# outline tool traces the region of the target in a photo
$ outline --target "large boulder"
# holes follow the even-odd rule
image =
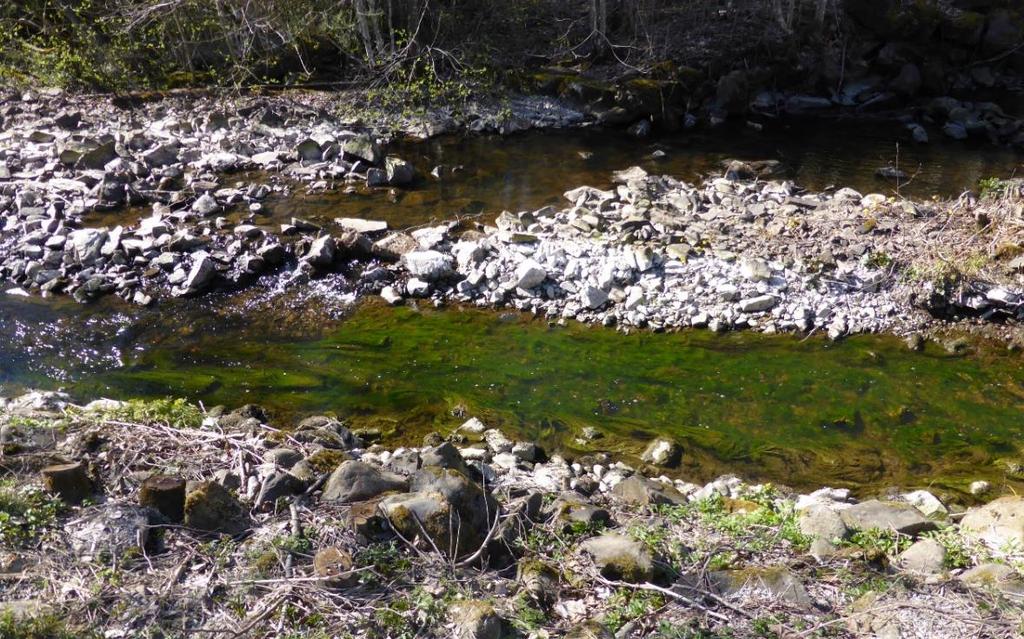
[[[419,248],[419,243],[410,234],[403,232],[394,232],[373,243],[371,251],[374,256],[390,260],[397,260],[409,253],[416,252]]]
[[[419,467],[433,467],[453,469],[468,477],[472,475],[464,459],[457,449],[450,442],[443,442],[442,444],[425,450],[420,456],[420,460]]]
[[[100,256],[102,248],[108,238],[108,233],[100,229],[79,229],[67,234],[67,248],[78,263],[87,266],[93,264]]]
[[[966,571],[960,576],[960,580],[965,584],[972,587],[993,590],[1018,598],[1024,595],[1024,581],[1015,569],[1007,564],[984,563]]]
[[[741,70],[735,70],[719,78],[717,86],[715,101],[715,106],[728,114],[738,114],[746,112],[750,99],[750,83],[746,72]]]
[[[190,270],[180,288],[177,292],[181,295],[193,295],[203,291],[212,283],[217,274],[216,264],[209,255],[202,253],[194,260]]]
[[[373,466],[360,461],[349,460],[342,463],[330,476],[325,485],[322,497],[324,500],[348,503],[368,500],[391,491],[404,491],[407,487],[407,480],[399,475],[382,471]]]
[[[82,170],[101,170],[110,162],[118,158],[118,155],[115,149],[115,142],[109,141],[83,153],[77,160],[75,164],[76,168]]]
[[[936,523],[929,520],[916,508],[910,504],[899,502],[888,502],[876,500],[868,500],[840,511],[841,518],[848,528],[857,531],[861,531],[873,529],[890,530],[907,535],[916,535],[922,532],[936,529]]]
[[[708,574],[708,579],[714,591],[724,597],[729,597],[743,592],[748,595],[753,595],[778,601],[806,609],[811,609],[813,602],[798,576],[784,566],[717,571]]]
[[[383,153],[380,147],[374,139],[367,135],[358,135],[344,142],[343,152],[346,159],[353,161],[361,160],[372,165],[377,165],[383,158]]]
[[[586,541],[581,546],[583,551],[591,556],[595,565],[604,577],[611,580],[641,583],[650,581],[653,576],[653,558],[640,542],[624,536],[612,533],[608,533]]]
[[[577,493],[573,492],[564,492],[553,502],[548,510],[552,521],[564,524],[567,528],[576,523],[585,524],[589,526],[602,525],[608,525],[612,523],[612,519],[608,510],[590,503]]]
[[[1007,496],[995,500],[984,506],[970,509],[961,521],[961,532],[969,538],[983,543],[995,550],[1005,549],[1012,546],[1024,547],[1024,497],[1016,496]]]
[[[333,238],[327,234],[319,237],[312,242],[308,251],[304,254],[302,260],[309,262],[313,267],[324,268],[330,266],[334,261],[336,250],[336,244]]]
[[[982,40],[982,46],[986,53],[990,55],[1001,54],[1019,45],[1024,37],[1024,17],[1020,14],[1015,15],[1005,10],[996,10],[989,14],[987,27]]]
[[[356,436],[340,421],[332,417],[318,415],[303,419],[298,425],[291,438],[303,443],[314,443],[325,448],[340,449],[350,449],[362,445],[361,440]]]
[[[405,186],[411,184],[415,178],[415,169],[412,164],[398,157],[388,157],[385,161],[385,168],[386,180],[389,185],[396,186]]]
[[[540,285],[547,279],[548,274],[544,267],[534,260],[528,259],[520,263],[516,269],[517,287],[525,289],[530,289]]]
[[[498,503],[493,497],[459,471],[435,467],[421,469],[410,482],[410,493],[391,496],[381,501],[381,508],[395,530],[407,539],[420,539],[424,547],[431,548],[435,546],[444,553],[461,556],[473,553],[483,544],[498,512]],[[424,539],[424,532],[429,539]]]

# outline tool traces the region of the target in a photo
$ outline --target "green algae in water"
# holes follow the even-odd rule
[[[1024,402],[1020,358],[1012,355],[952,357],[942,353],[910,353],[896,339],[863,336],[837,343],[749,333],[718,335],[704,331],[623,334],[605,329],[575,325],[559,327],[518,315],[469,310],[421,311],[364,303],[351,317],[313,339],[269,339],[238,331],[202,333],[183,342],[155,345],[121,370],[81,378],[75,387],[79,393],[130,396],[185,395],[197,400],[234,406],[253,400],[271,408],[282,422],[315,412],[332,412],[349,418],[355,426],[379,427],[394,441],[416,441],[427,430],[450,428],[462,422],[450,413],[459,405],[501,427],[554,448],[575,448],[574,436],[583,425],[595,426],[608,436],[588,446],[633,454],[655,435],[672,435],[688,448],[682,475],[705,480],[725,471],[802,487],[829,485],[872,487],[936,483],[955,489],[980,476],[1000,480],[999,459],[1020,459],[1021,412]]]

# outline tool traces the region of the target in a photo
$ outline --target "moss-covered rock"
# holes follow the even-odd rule
[[[339,467],[342,463],[351,459],[348,453],[340,449],[322,448],[309,455],[305,460],[312,470],[318,473],[328,473],[332,472]]]
[[[251,522],[247,511],[231,492],[220,484],[213,482],[203,482],[194,486],[186,495],[184,513],[184,522],[187,527],[206,532],[227,534],[232,536],[240,534],[249,529]]]
[[[489,603],[477,600],[469,600],[454,604],[449,611],[453,623],[452,634],[456,639],[499,639],[502,635],[504,623]]]
[[[324,580],[325,585],[332,587],[349,587],[358,583],[358,575],[352,572],[353,566],[353,558],[349,553],[336,547],[332,546],[320,550],[315,554],[313,562],[315,574]]]
[[[565,639],[614,639],[615,635],[605,626],[595,621],[587,621],[580,624],[576,625],[565,634]]]
[[[408,539],[419,538],[429,550],[435,546],[443,553],[461,556],[475,552],[483,543],[499,511],[499,505],[493,497],[456,470],[431,467],[420,470],[410,481],[410,493],[390,496],[381,501],[380,506],[395,530]]]
[[[331,475],[326,482],[322,496],[324,500],[348,503],[370,499],[391,491],[400,491],[406,489],[407,481],[404,477],[391,473],[384,472],[370,465],[359,461],[349,460],[342,463]]]
[[[520,561],[517,566],[517,573],[516,578],[523,592],[542,606],[548,607],[557,601],[559,592],[559,572],[543,561],[538,559],[527,558]]]
[[[653,558],[640,542],[618,534],[607,533],[598,537],[588,540],[582,544],[582,550],[591,556],[595,565],[604,577],[611,580],[619,580],[634,583],[649,582],[653,576]]]

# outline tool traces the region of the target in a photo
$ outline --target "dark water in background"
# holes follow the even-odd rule
[[[338,217],[357,217],[386,220],[396,229],[482,213],[491,218],[503,210],[534,210],[546,205],[566,206],[562,193],[579,185],[610,187],[612,172],[638,164],[651,173],[670,175],[692,183],[720,170],[727,159],[778,160],[783,168],[780,178],[791,179],[804,188],[852,187],[864,193],[896,194],[897,183],[875,177],[878,168],[896,164],[913,179],[899,187],[899,194],[914,198],[955,197],[987,177],[1007,178],[1017,174],[1024,158],[1017,152],[981,144],[977,146],[946,140],[939,131],[931,131],[933,141],[925,146],[912,143],[901,126],[890,122],[835,122],[811,121],[769,124],[761,133],[741,125],[638,141],[619,131],[580,130],[554,133],[532,132],[506,137],[484,136],[401,142],[390,147],[388,151],[414,163],[420,178],[412,189],[367,191],[351,194],[335,191],[308,195],[298,191],[286,199],[272,200],[258,223],[274,226],[296,216],[328,223]],[[429,175],[436,165],[462,168],[440,181]],[[665,160],[650,159],[655,149],[666,152]]]

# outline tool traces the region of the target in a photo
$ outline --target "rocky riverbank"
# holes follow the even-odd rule
[[[935,315],[957,310],[990,318],[1020,318],[1020,259],[999,261],[991,242],[1016,246],[1017,231],[1012,228],[1020,214],[1020,184],[1007,184],[1001,197],[985,202],[911,202],[843,189],[825,193],[805,193],[790,182],[758,178],[758,167],[733,161],[722,176],[695,187],[666,176],[651,176],[638,167],[616,173],[617,188],[605,191],[584,186],[564,193],[569,207],[500,215],[494,226],[450,238],[444,228],[418,230],[409,236],[421,249],[403,255],[402,264],[411,277],[403,286],[386,288],[382,295],[397,304],[401,295],[430,296],[499,307],[508,305],[544,316],[630,327],[674,328],[692,326],[720,330],[750,328],[767,331],[825,331],[833,338],[860,332],[909,332],[929,326]]]
[[[570,458],[509,438],[475,418],[454,417],[416,448],[389,449],[375,442],[373,432],[352,432],[332,416],[314,416],[293,425],[278,424],[258,406],[205,411],[181,401],[120,403],[103,400],[79,408],[57,393],[36,393],[0,402],[3,446],[0,628],[7,637],[166,637],[209,632],[249,637],[661,637],[1018,637],[1024,622],[1024,581],[1018,571],[1024,537],[1024,500],[982,481],[970,487],[982,506],[950,502],[916,486],[855,500],[848,491],[824,488],[804,495],[780,486],[752,485],[730,475],[701,486],[665,476],[688,453],[669,440],[656,440],[630,465],[598,451]]]
[[[0,172],[0,277],[9,281],[8,294],[68,294],[83,302],[111,293],[145,306],[166,295],[191,296],[218,289],[244,287],[265,276],[272,285],[298,286],[332,272],[339,295],[380,294],[394,304],[411,297],[526,310],[551,319],[573,319],[623,327],[741,329],[827,333],[834,338],[861,332],[908,333],[933,326],[936,319],[1018,320],[1022,311],[1022,187],[1019,181],[991,181],[981,199],[969,193],[955,201],[914,201],[844,188],[812,193],[776,176],[777,163],[727,163],[721,175],[695,185],[635,168],[617,172],[613,190],[579,187],[566,192],[566,206],[500,214],[474,222],[456,221],[429,228],[392,230],[385,220],[340,218],[325,222],[293,217],[284,222],[267,214],[264,198],[296,189],[397,190],[417,179],[444,179],[447,167],[417,167],[386,152],[387,139],[328,111],[328,103],[303,93],[302,99],[245,97],[230,104],[195,96],[126,105],[98,98],[88,113],[74,109],[68,97],[29,97],[5,103]],[[583,116],[557,103],[525,98],[511,115],[479,115],[458,125],[481,130],[578,124]],[[98,223],[104,211],[126,209],[118,224]]]
[[[320,225],[301,219],[278,225],[265,218],[262,202],[268,195],[300,185],[311,192],[341,186],[368,188],[400,187],[414,181],[415,168],[400,158],[385,156],[382,146],[392,132],[361,125],[358,112],[346,120],[326,94],[239,98],[189,95],[152,101],[29,93],[20,96],[8,95],[0,105],[0,231],[0,277],[32,291],[69,294],[83,302],[111,292],[138,304],[150,304],[159,288],[178,296],[201,293],[216,281],[238,286],[282,265],[299,266],[296,281],[334,264],[336,244]],[[572,126],[583,116],[552,99],[513,97],[507,105],[481,104],[460,115],[458,126],[478,132],[512,132],[534,127]],[[98,212],[150,206],[126,224],[97,228],[92,219]]]

